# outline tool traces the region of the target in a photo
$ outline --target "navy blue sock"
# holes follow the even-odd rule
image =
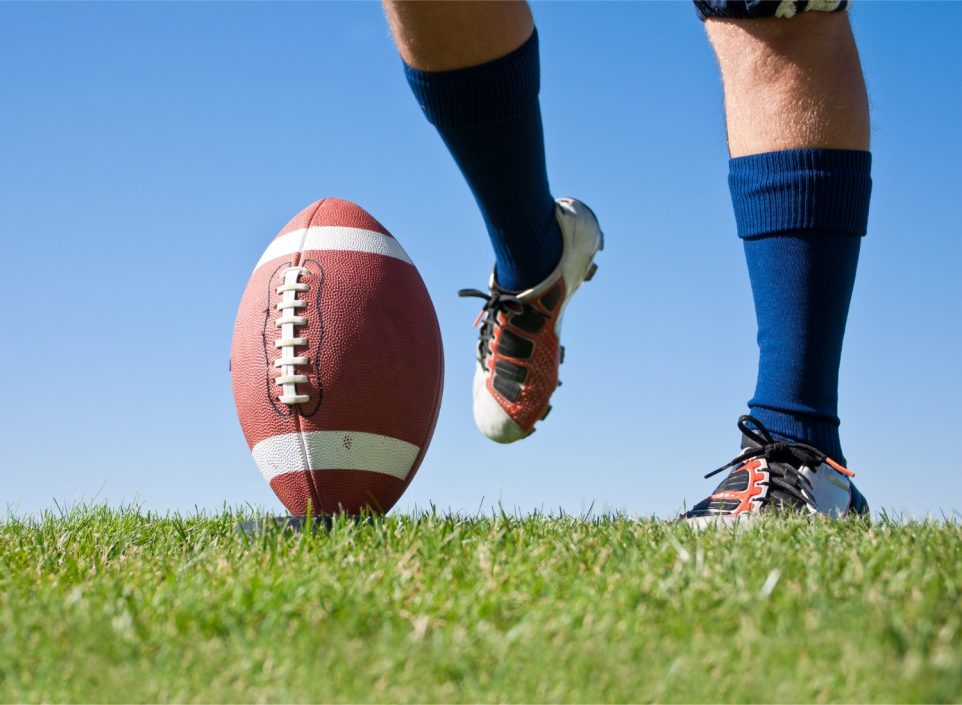
[[[426,72],[405,65],[407,79],[426,117],[435,126],[464,176],[479,206],[495,251],[498,284],[504,289],[518,291],[542,282],[558,264],[562,251],[562,237],[555,216],[555,206],[548,187],[539,99],[540,71],[537,31],[523,45],[509,55],[486,64],[452,71]]]
[[[840,462],[845,463],[838,434],[838,375],[843,339],[862,237],[866,229],[871,187],[869,151],[808,149],[773,152],[731,159],[729,179],[739,236],[743,238],[758,323],[759,368],[755,394],[749,403],[750,411],[777,436],[813,445]]]

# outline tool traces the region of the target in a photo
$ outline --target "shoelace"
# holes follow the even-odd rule
[[[729,468],[736,467],[753,459],[763,458],[777,464],[769,463],[770,485],[776,486],[806,505],[814,506],[814,500],[811,484],[807,477],[798,473],[795,467],[804,465],[816,472],[821,464],[825,464],[847,477],[854,477],[854,473],[811,445],[775,439],[764,425],[757,419],[749,415],[742,415],[738,421],[738,427],[742,433],[759,445],[747,448],[730,462],[706,474],[705,479],[709,478]],[[783,463],[788,465],[792,472],[778,465]]]
[[[494,336],[498,313],[506,314],[511,313],[520,314],[530,307],[515,295],[492,288],[488,293],[475,289],[462,289],[458,291],[458,297],[473,297],[483,299],[485,302],[475,321],[474,326],[481,324],[478,348],[479,355],[478,359],[483,369],[488,370],[484,363],[488,353],[488,344]]]

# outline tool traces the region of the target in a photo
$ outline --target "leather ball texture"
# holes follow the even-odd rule
[[[233,334],[230,368],[236,411],[255,462],[291,515],[385,513],[397,502],[417,471],[430,442],[440,407],[443,382],[443,352],[437,317],[425,285],[408,255],[383,225],[355,203],[326,197],[301,210],[275,237],[255,267],[240,304]]]

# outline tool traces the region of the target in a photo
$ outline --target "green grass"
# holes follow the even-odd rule
[[[962,528],[953,523],[836,523],[784,518],[740,532],[712,531],[698,535],[679,525],[629,519],[396,517],[361,526],[339,524],[328,532],[246,539],[234,529],[239,515],[179,518],[88,508],[31,522],[8,520],[0,525],[0,701],[870,701],[959,701],[962,697]]]

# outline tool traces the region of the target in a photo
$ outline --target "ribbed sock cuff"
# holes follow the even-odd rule
[[[433,72],[420,71],[405,64],[405,73],[409,84],[426,118],[439,129],[465,129],[497,124],[523,113],[536,103],[540,88],[540,70],[538,36],[536,29],[523,45],[508,55],[482,65],[449,71]]]
[[[815,230],[858,236],[866,234],[871,187],[871,152],[856,150],[804,149],[772,152],[730,159],[729,183],[739,237],[749,239],[790,231]]]
[[[835,460],[844,465],[846,461],[840,443],[838,421],[807,415],[791,414],[762,407],[750,407],[750,414],[756,418],[774,435],[784,439],[808,444],[817,448]]]

